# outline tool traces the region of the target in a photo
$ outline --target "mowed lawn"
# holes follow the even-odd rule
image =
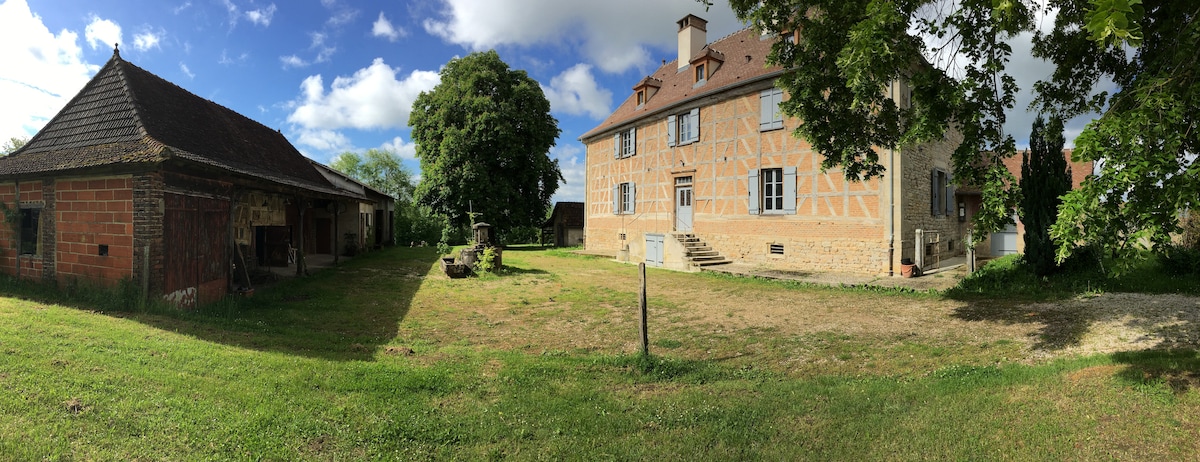
[[[260,289],[252,299],[191,312],[108,311],[9,283],[0,305],[0,460],[529,460],[929,460],[1195,459],[1200,449],[1200,359],[1192,347],[1200,329],[1187,315],[1164,327],[1139,321],[1137,310],[1088,310],[1089,303],[1129,305],[1122,297],[1031,303],[1009,300],[954,300],[938,294],[822,288],[750,279],[649,270],[651,358],[637,356],[637,267],[553,250],[509,249],[504,255],[505,274],[452,281],[439,272],[433,248],[378,251],[313,276]],[[1149,300],[1182,313],[1198,310],[1197,298],[1174,296]],[[1119,327],[1143,327],[1167,340],[1155,344]]]

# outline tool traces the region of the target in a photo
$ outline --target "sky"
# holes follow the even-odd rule
[[[708,20],[707,40],[711,42],[743,28],[726,3],[718,1],[709,9],[695,0],[418,0],[396,1],[328,0],[0,0],[0,109],[0,140],[32,136],[68,102],[112,56],[116,43],[122,58],[186,89],[282,132],[302,154],[325,164],[338,154],[383,147],[401,155],[407,168],[419,175],[419,167],[407,122],[413,100],[439,83],[439,69],[447,62],[475,51],[494,49],[511,68],[523,70],[542,85],[562,133],[548,155],[558,160],[565,179],[553,200],[584,201],[584,147],[577,138],[597,125],[631,94],[633,84],[676,56],[676,21],[690,13]],[[1031,84],[1053,70],[1016,44],[1012,67],[1024,91],[1006,127],[1024,147],[1034,115],[1025,112]],[[1076,119],[1066,125],[1069,144],[1085,121]]]

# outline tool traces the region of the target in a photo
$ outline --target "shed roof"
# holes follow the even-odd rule
[[[23,147],[0,161],[0,177],[72,171],[104,166],[129,166],[159,163],[175,158],[193,162],[276,183],[326,193],[340,194],[282,134],[221,105],[195,95],[180,87],[126,61],[114,50],[113,56],[70,102]]]

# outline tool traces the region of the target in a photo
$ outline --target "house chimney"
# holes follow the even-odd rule
[[[679,26],[678,35],[678,51],[677,70],[681,70],[689,65],[690,59],[696,55],[706,44],[706,27],[707,21],[694,15],[689,14],[677,22]]]

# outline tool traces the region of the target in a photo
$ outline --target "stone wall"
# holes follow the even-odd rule
[[[694,233],[726,257],[776,268],[850,272],[878,274],[887,270],[887,254],[882,221],[886,211],[879,180],[847,182],[840,169],[820,170],[821,157],[807,142],[791,135],[799,120],[787,119],[783,129],[759,131],[760,91],[771,86],[770,81],[741,88],[737,93],[709,98],[638,122],[635,156],[615,160],[612,131],[584,141],[587,146],[586,249],[619,255],[626,248],[631,262],[644,259],[644,233],[670,233],[676,230],[675,193],[677,178],[692,177]],[[758,169],[796,167],[796,213],[787,215],[750,214],[750,172]],[[700,109],[699,142],[673,147],[667,145],[667,115],[687,112],[694,106]],[[613,185],[626,182],[636,184],[636,210],[630,214],[613,215]],[[784,255],[772,255],[770,244],[783,244]]]

